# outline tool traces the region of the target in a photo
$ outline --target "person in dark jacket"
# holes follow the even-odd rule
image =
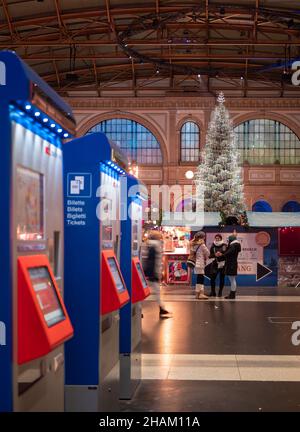
[[[160,288],[160,284],[162,276],[162,236],[160,232],[154,230],[149,233],[148,237],[147,248],[147,258],[143,260],[143,265],[145,274],[148,279],[151,290],[153,295],[154,295],[159,306],[159,318],[167,318],[171,317],[172,313],[167,310],[165,305],[161,297]]]
[[[234,234],[229,236],[228,241],[228,248],[222,255],[220,251],[216,253],[217,259],[219,261],[225,261],[225,274],[229,277],[231,288],[229,295],[224,298],[229,299],[235,299],[237,287],[236,283],[236,279],[238,267],[238,255],[241,251],[241,246],[237,239],[236,235]]]
[[[226,244],[223,240],[221,234],[216,234],[214,241],[210,249],[210,254],[209,258],[215,258],[214,265],[214,271],[210,278],[211,288],[211,292],[208,297],[216,297],[216,293],[215,289],[217,276],[219,275],[219,288],[218,297],[221,297],[224,286],[225,276],[225,261],[217,261],[217,256],[215,255],[219,252],[222,254],[224,254],[227,248]]]

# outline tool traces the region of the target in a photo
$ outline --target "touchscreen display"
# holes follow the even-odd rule
[[[115,258],[108,258],[108,261],[110,269],[117,287],[118,292],[122,292],[126,289],[122,281],[122,279],[118,268],[116,262]]]
[[[43,266],[39,267],[31,268],[28,270],[33,287],[41,310],[43,314],[45,320],[48,327],[50,327],[56,324],[65,319],[65,315],[58,297],[51,277],[47,267]]]
[[[136,263],[136,267],[138,271],[138,273],[143,285],[143,288],[147,288],[148,286],[147,281],[146,281],[144,273],[141,267],[141,264],[140,263]]]

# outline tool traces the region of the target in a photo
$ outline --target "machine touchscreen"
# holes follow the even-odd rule
[[[66,318],[55,289],[55,288],[48,270],[46,266],[39,267],[28,268],[29,275],[41,310],[43,314],[45,320],[48,327],[51,327],[56,324],[62,321]]]
[[[140,263],[136,263],[136,266],[138,273],[143,285],[143,288],[147,288],[148,286],[147,281],[146,281],[144,273],[141,267],[141,264]]]
[[[122,280],[119,269],[118,268],[116,263],[115,258],[108,258],[108,261],[110,269],[117,287],[118,292],[122,292],[126,290],[126,289]]]

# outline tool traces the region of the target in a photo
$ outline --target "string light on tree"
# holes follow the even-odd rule
[[[195,174],[196,198],[198,201],[202,200],[204,211],[209,212],[220,212],[222,220],[225,224],[226,218],[234,216],[239,221],[243,220],[243,224],[246,217],[247,224],[246,209],[244,202],[243,186],[239,164],[239,156],[235,140],[235,136],[230,118],[229,113],[225,106],[225,95],[221,92],[218,96],[217,101],[217,105],[213,111],[209,125],[206,138],[206,144],[202,156],[202,163],[199,165]]]

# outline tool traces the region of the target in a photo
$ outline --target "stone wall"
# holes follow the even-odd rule
[[[183,186],[193,183],[184,176],[188,170],[196,171],[197,163],[186,163],[180,162],[180,129],[183,123],[188,120],[194,121],[199,125],[201,132],[201,149],[205,144],[205,137],[211,113],[215,105],[215,97],[209,97],[115,97],[67,98],[67,102],[71,104],[78,123],[77,135],[80,136],[86,133],[89,129],[105,119],[116,118],[127,118],[141,123],[153,133],[159,141],[163,157],[163,166],[139,166],[140,179],[147,185],[155,184],[178,185]],[[279,211],[286,202],[291,200],[300,201],[300,167],[296,165],[245,166],[243,170],[246,203],[250,211],[252,204],[261,199],[268,202],[274,211]],[[258,118],[272,119],[284,123],[300,137],[300,99],[292,97],[288,98],[234,98],[230,97],[225,100],[235,126],[247,120]]]

